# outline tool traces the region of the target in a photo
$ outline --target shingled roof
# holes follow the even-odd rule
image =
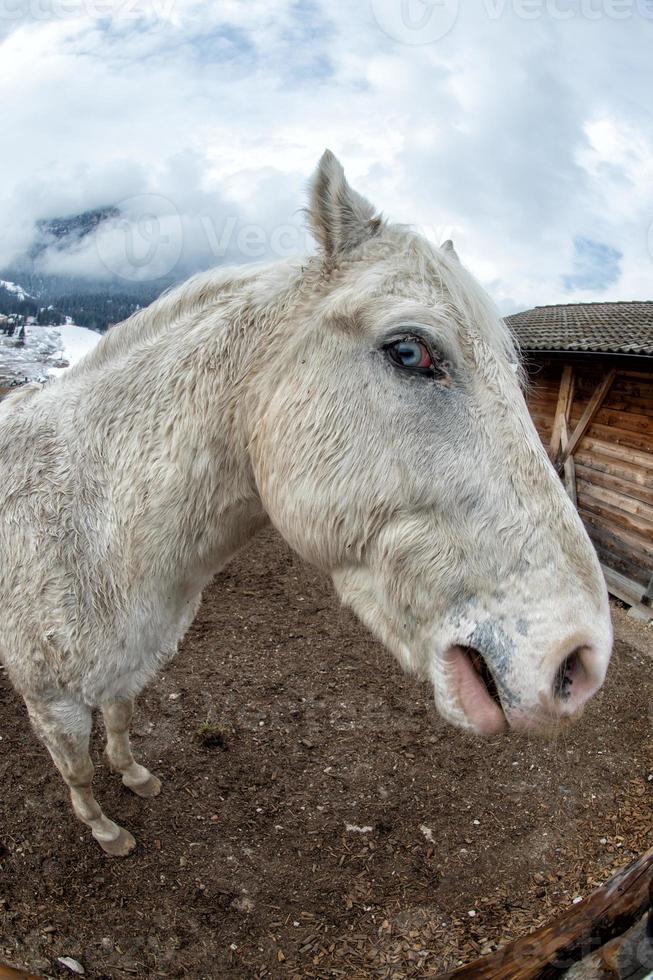
[[[506,322],[524,351],[560,351],[605,352],[628,354],[653,355],[653,301],[606,302],[542,306],[505,317]]]

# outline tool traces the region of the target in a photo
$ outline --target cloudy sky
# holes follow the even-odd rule
[[[30,248],[38,221],[114,204],[121,212],[97,233],[63,250],[49,249],[43,260],[49,272],[144,278],[213,264],[248,261],[301,251],[311,246],[301,227],[306,181],[325,145],[339,155],[351,181],[390,218],[416,225],[437,242],[452,236],[462,259],[483,282],[505,313],[539,303],[653,298],[653,0],[340,0],[0,0],[0,268]]]

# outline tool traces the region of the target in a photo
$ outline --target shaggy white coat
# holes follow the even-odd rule
[[[594,550],[542,447],[524,404],[513,343],[491,304],[448,246],[438,251],[407,228],[387,225],[347,183],[338,162],[327,152],[313,178],[309,216],[320,251],[309,260],[199,274],[112,330],[80,363],[42,389],[32,385],[5,400],[0,411],[0,455],[3,479],[0,525],[0,657],[71,792],[74,809],[109,853],[125,854],[133,847],[133,837],[104,816],[92,794],[88,742],[92,709],[102,706],[107,724],[109,760],[130,787],[145,796],[158,792],[159,782],[132,757],[127,734],[133,699],[172,655],[195,614],[205,584],[254,533],[270,520],[302,557],[329,572],[341,597],[408,668],[432,678],[438,708],[450,721],[473,729],[481,727],[456,684],[446,651],[464,644],[480,650],[494,674],[506,718],[514,724],[553,711],[550,691],[559,663],[571,649],[592,650],[587,696],[602,682],[612,641],[606,591]],[[444,364],[442,376],[435,382],[397,371],[382,349],[387,339],[411,331],[416,323]]]

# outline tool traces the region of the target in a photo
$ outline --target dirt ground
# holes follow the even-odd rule
[[[0,957],[46,976],[73,976],[56,958],[73,956],[91,978],[168,977],[430,978],[537,926],[587,892],[652,843],[651,660],[653,629],[630,621],[616,608],[617,648],[608,681],[579,724],[546,741],[515,734],[481,742],[445,726],[436,715],[428,688],[403,674],[393,660],[337,602],[324,578],[298,561],[271,531],[264,533],[215,581],[176,661],[141,699],[133,740],[139,757],[165,780],[162,796],[149,802],[131,795],[103,763],[100,731],[93,742],[97,794],[108,814],[132,830],[139,844],[128,860],[108,859],[71,815],[63,784],[29,729],[24,710],[3,677],[0,681],[0,778],[2,789],[0,841]]]

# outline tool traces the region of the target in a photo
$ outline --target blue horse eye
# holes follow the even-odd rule
[[[429,350],[423,341],[416,339],[403,339],[388,344],[385,350],[393,362],[401,367],[423,374],[431,373],[435,367]]]
[[[419,365],[422,356],[422,352],[419,344],[403,342],[397,345],[396,349],[401,358],[402,362],[407,366],[415,366]]]

